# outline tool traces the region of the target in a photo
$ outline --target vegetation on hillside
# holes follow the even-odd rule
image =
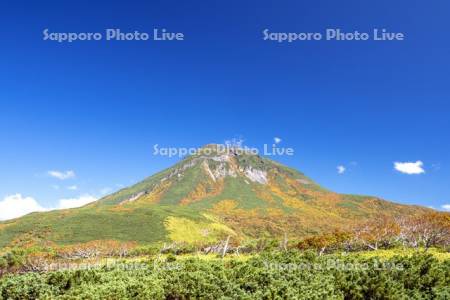
[[[320,234],[316,234],[297,239],[283,233],[282,228],[274,228],[279,231],[279,236],[263,235],[256,239],[243,239],[241,235],[230,227],[224,225],[213,215],[204,215],[202,220],[194,221],[186,218],[170,217],[166,219],[166,229],[171,240],[167,242],[142,243],[103,239],[68,245],[59,245],[48,241],[47,236],[39,231],[22,236],[0,252],[0,273],[15,273],[45,270],[47,265],[54,262],[65,263],[86,259],[94,261],[105,258],[117,257],[126,258],[171,253],[176,255],[190,253],[214,253],[223,257],[228,254],[240,255],[247,253],[259,253],[272,250],[287,251],[292,248],[302,251],[314,251],[319,255],[337,253],[353,253],[364,251],[387,249],[422,249],[426,252],[431,247],[449,251],[450,239],[450,214],[436,213],[429,213],[421,216],[404,217],[395,219],[384,216],[359,224],[350,231],[337,230]],[[262,227],[272,226],[269,220],[258,218],[249,222],[258,221],[253,225]]]
[[[152,259],[144,260],[137,263],[121,263],[89,269],[63,270],[44,273],[29,273],[21,275],[8,275],[0,278],[0,299],[22,300],[29,299],[448,299],[450,295],[450,260],[440,261],[429,254],[416,254],[410,257],[397,256],[389,259],[367,258],[356,255],[333,255],[319,256],[313,253],[285,252],[278,252],[263,253],[245,260],[234,259],[228,260],[213,259],[205,260],[199,258],[179,259],[170,256],[164,261]]]
[[[300,239],[310,235],[351,230],[357,225],[382,215],[389,217],[416,216],[432,210],[424,208],[396,204],[373,197],[344,195],[326,190],[301,173],[268,159],[246,153],[238,154],[231,150],[227,153],[200,153],[186,158],[175,165],[130,187],[121,190],[95,202],[80,208],[34,213],[21,218],[0,223],[0,247],[11,246],[15,241],[31,234],[45,235],[47,241],[60,245],[76,244],[99,240],[113,240],[143,244],[172,241],[174,229],[168,230],[166,226],[175,220],[182,220],[191,224],[201,224],[205,228],[218,225],[231,229],[236,234],[234,238],[238,240],[257,239],[261,237],[273,237],[286,236],[290,239]],[[211,235],[204,237],[211,242]],[[212,215],[213,219],[204,217]],[[213,234],[218,239],[220,235]]]
[[[336,194],[321,187],[301,173],[259,156],[231,152],[223,155],[201,153],[187,158],[174,166],[143,181],[81,208],[30,214],[21,218],[0,223],[0,299],[315,299],[446,299],[450,298],[449,275],[450,215],[419,207],[401,205],[371,197]]]

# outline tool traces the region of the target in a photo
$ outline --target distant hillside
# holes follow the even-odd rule
[[[356,223],[362,222],[381,214],[389,216],[411,215],[427,211],[422,207],[401,205],[373,197],[338,194],[325,189],[300,172],[263,157],[235,148],[220,152],[217,145],[206,145],[202,150],[171,167],[136,184],[103,198],[96,202],[80,208],[30,214],[21,218],[0,223],[0,248],[23,239],[39,239],[62,245],[99,240],[135,241],[139,243],[148,243],[174,240],[194,243],[199,240],[213,241],[227,235],[233,235],[241,239],[267,236],[277,236],[287,233],[295,238],[309,234],[348,228]]]

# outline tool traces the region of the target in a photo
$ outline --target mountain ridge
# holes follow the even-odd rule
[[[21,218],[0,223],[0,248],[31,234],[44,235],[46,239],[57,244],[69,244],[106,239],[144,243],[151,243],[160,241],[193,242],[204,239],[210,241],[228,232],[242,239],[266,236],[276,236],[287,233],[297,237],[335,230],[345,230],[358,223],[366,221],[379,215],[395,216],[412,215],[428,211],[423,207],[398,204],[375,197],[340,194],[325,189],[301,172],[264,157],[249,152],[242,148],[228,147],[223,151],[214,151],[215,144],[207,144],[196,153],[183,159],[171,167],[163,170],[129,187],[122,189],[88,205],[78,208],[47,212],[34,213]],[[205,236],[202,232],[209,232]]]

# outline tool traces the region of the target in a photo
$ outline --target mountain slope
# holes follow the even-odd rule
[[[416,214],[427,210],[421,207],[401,205],[371,197],[338,194],[325,189],[301,173],[271,160],[253,154],[240,148],[226,148],[216,145],[207,145],[194,155],[188,157],[170,168],[145,179],[141,182],[112,194],[96,202],[80,208],[30,214],[21,218],[0,223],[0,247],[28,239],[39,238],[58,244],[69,244],[100,240],[135,241],[139,243],[148,243],[173,240],[194,243],[199,240],[212,241],[224,235],[232,234],[240,238],[275,236],[285,233],[298,237],[308,234],[346,228],[380,214],[391,216]]]

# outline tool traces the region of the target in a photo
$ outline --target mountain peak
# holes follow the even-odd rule
[[[420,208],[400,205],[372,197],[338,194],[323,188],[300,172],[264,157],[238,144],[207,144],[194,154],[183,159],[173,166],[151,176],[136,184],[118,191],[84,207],[74,209],[32,214],[3,226],[3,231],[9,234],[0,234],[0,246],[11,242],[20,230],[29,230],[51,228],[56,231],[49,233],[49,240],[63,244],[107,238],[144,242],[165,241],[178,229],[183,237],[186,233],[184,227],[176,224],[188,224],[189,235],[198,228],[209,228],[211,232],[219,228],[228,228],[242,237],[256,237],[262,235],[277,235],[284,232],[296,237],[315,232],[331,231],[356,222],[362,222],[379,214],[394,216],[414,214],[424,210]],[[84,220],[95,220],[95,226],[85,226]],[[199,237],[208,234],[203,230],[199,230]]]
[[[267,195],[273,194],[272,188],[276,191],[290,190],[290,193],[302,193],[306,190],[324,190],[302,173],[259,155],[255,148],[248,148],[236,143],[215,144],[211,143],[198,148],[189,156],[183,159],[173,166],[154,175],[135,185],[104,198],[99,202],[105,204],[126,204],[132,202],[148,202],[166,204],[189,204],[202,202],[207,203],[218,201],[222,198],[241,198],[245,194],[251,199],[258,199],[263,191]]]
[[[215,181],[229,177],[236,177],[243,176],[250,180],[261,184],[265,184],[268,182],[267,175],[267,171],[265,167],[266,162],[254,151],[248,148],[237,145],[221,144],[208,144],[199,149],[199,150],[196,154],[181,162],[183,170],[199,165],[206,175]]]
[[[258,155],[258,153],[255,149],[244,146],[240,144],[232,143],[228,143],[220,144],[210,143],[212,144],[207,144],[198,149],[196,153],[198,155],[219,155],[217,156],[226,155]]]

